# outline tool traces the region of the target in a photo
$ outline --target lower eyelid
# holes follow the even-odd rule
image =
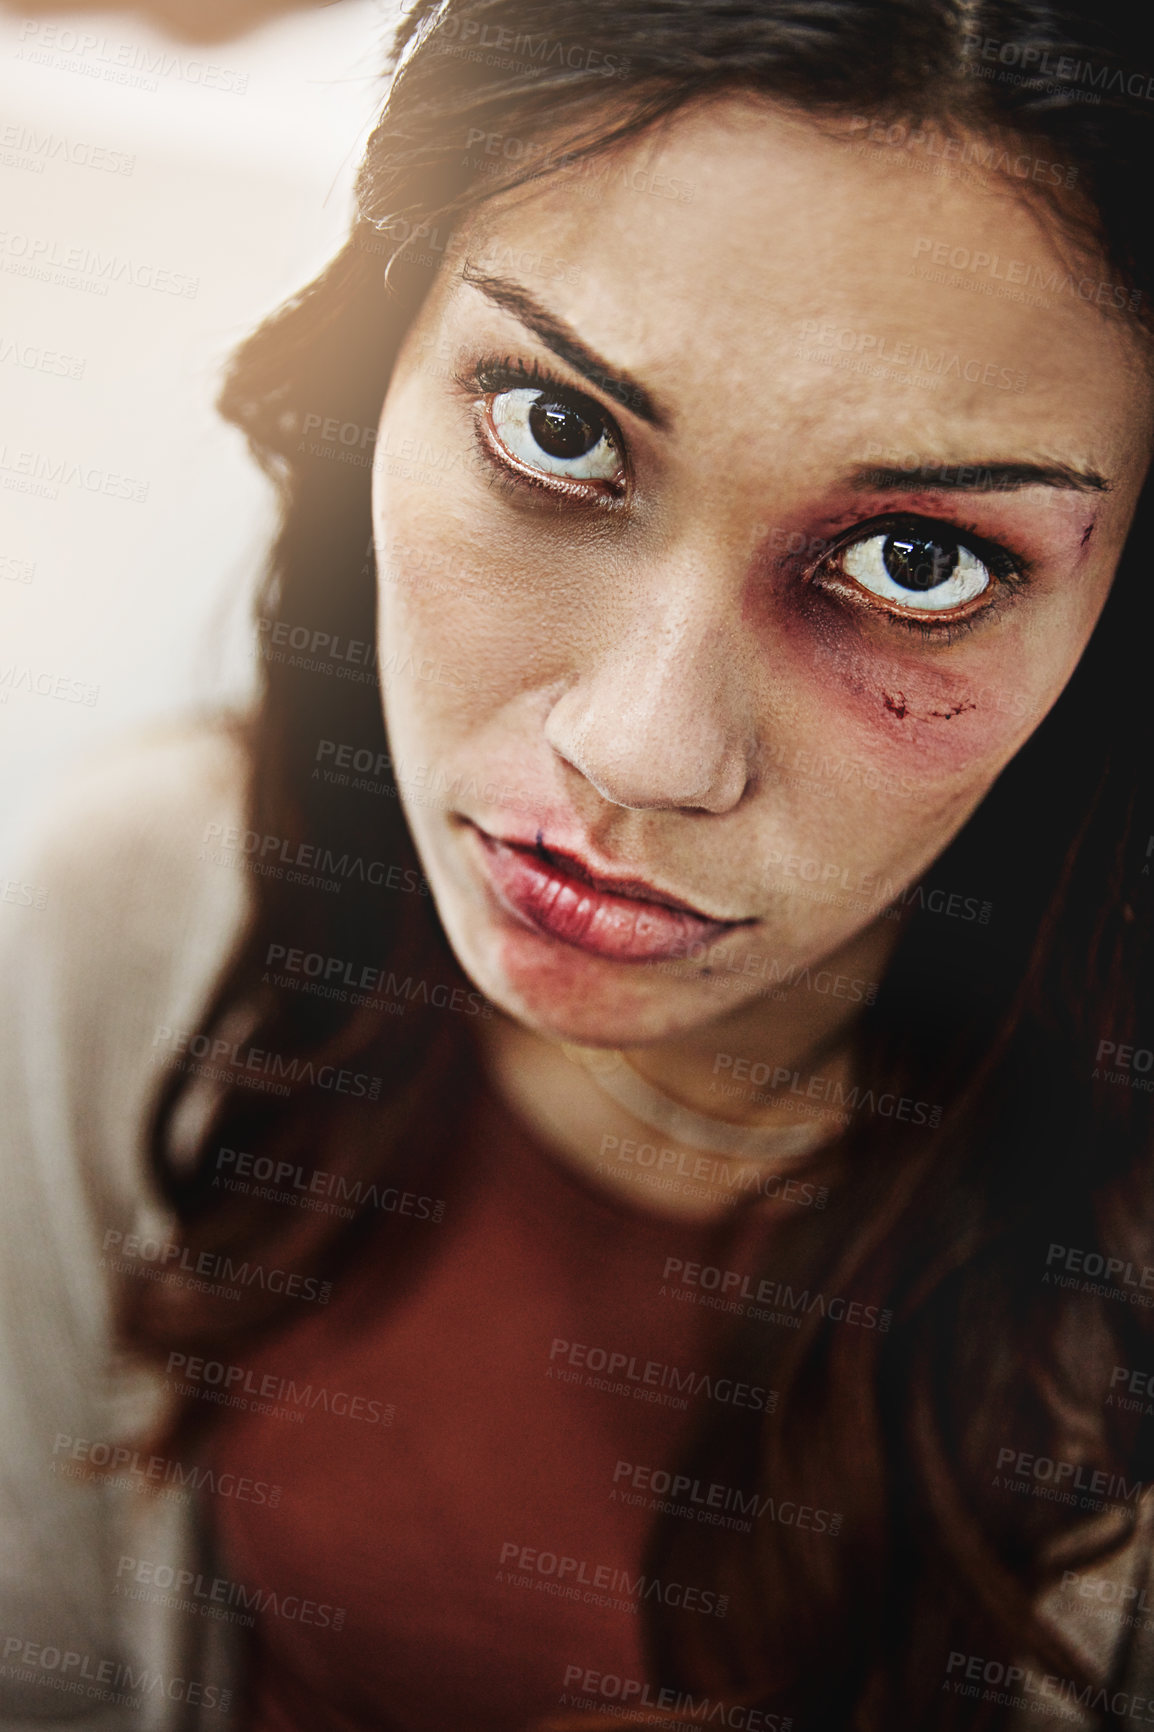
[[[583,504],[614,501],[620,497],[623,487],[607,481],[579,481],[525,464],[514,456],[499,438],[491,419],[491,399],[494,393],[476,400],[474,423],[475,433],[486,459],[512,481],[543,490],[555,497]]]
[[[543,491],[555,498],[585,504],[607,496],[597,489],[603,484],[574,481],[522,463],[507,450],[491,425],[487,400],[481,400],[476,406],[475,435],[486,460],[506,482]]]
[[[1031,562],[1007,548],[989,544],[974,527],[926,520],[926,528],[946,530],[986,566],[991,582],[966,612],[905,611],[871,595],[869,590],[839,566],[849,547],[869,538],[869,533],[885,534],[903,519],[876,519],[873,525],[858,526],[857,534],[828,547],[809,573],[810,580],[820,579],[822,571],[831,571],[835,584],[817,584],[828,593],[843,597],[850,605],[873,614],[880,614],[902,627],[916,631],[926,638],[972,628],[996,613],[1031,583]]]
[[[943,614],[905,612],[881,606],[868,610],[885,616],[887,620],[899,628],[916,634],[927,640],[952,641],[956,635],[977,629],[985,621],[994,618],[999,611],[1000,597],[996,596],[967,612],[958,614]]]
[[[967,612],[904,611],[879,599],[869,599],[869,592],[848,575],[836,573],[837,583],[816,585],[822,592],[844,602],[856,610],[914,632],[926,638],[946,637],[952,632],[968,631],[999,611],[1001,605],[1009,599],[1008,585],[994,577],[989,588]]]

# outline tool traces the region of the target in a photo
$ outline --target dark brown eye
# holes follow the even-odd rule
[[[963,542],[927,525],[924,530],[914,526],[874,533],[844,546],[839,556],[841,573],[870,594],[909,613],[928,614],[958,608],[986,593],[995,579],[989,566]]]
[[[943,542],[928,536],[890,535],[886,539],[882,552],[882,560],[888,574],[901,588],[922,592],[934,589],[952,577],[958,565],[960,550],[956,543]]]
[[[590,483],[621,482],[625,474],[624,458],[607,420],[591,400],[554,390],[523,387],[496,392],[490,399],[489,422],[500,447],[521,466],[537,470],[544,474]]]
[[[585,455],[595,447],[603,435],[604,428],[593,424],[575,405],[542,397],[529,408],[528,427],[544,454],[564,460],[573,460]]]

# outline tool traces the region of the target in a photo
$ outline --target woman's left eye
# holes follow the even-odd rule
[[[931,614],[956,609],[980,597],[995,582],[995,572],[962,541],[936,528],[910,528],[876,533],[846,546],[840,556],[840,571],[879,599],[916,614]]]
[[[591,399],[559,389],[515,388],[494,393],[487,408],[492,435],[516,465],[539,473],[578,482],[620,483],[624,477],[624,459],[606,419]]]

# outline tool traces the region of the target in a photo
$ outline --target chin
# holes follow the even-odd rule
[[[713,1021],[733,1007],[717,987],[673,965],[610,962],[531,931],[487,932],[482,939],[475,929],[468,934],[448,933],[459,962],[472,981],[499,1010],[547,1039],[581,1045],[615,1048],[645,1045],[680,1035]]]

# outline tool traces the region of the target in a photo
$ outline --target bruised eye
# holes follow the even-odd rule
[[[912,611],[931,613],[955,609],[978,598],[990,588],[995,576],[990,567],[962,542],[940,532],[891,530],[861,539],[845,548],[840,558],[842,572],[878,598]]]
[[[605,418],[590,399],[553,389],[517,388],[495,393],[487,410],[493,434],[509,456],[521,466],[574,481],[620,482],[624,471],[623,457]]]

